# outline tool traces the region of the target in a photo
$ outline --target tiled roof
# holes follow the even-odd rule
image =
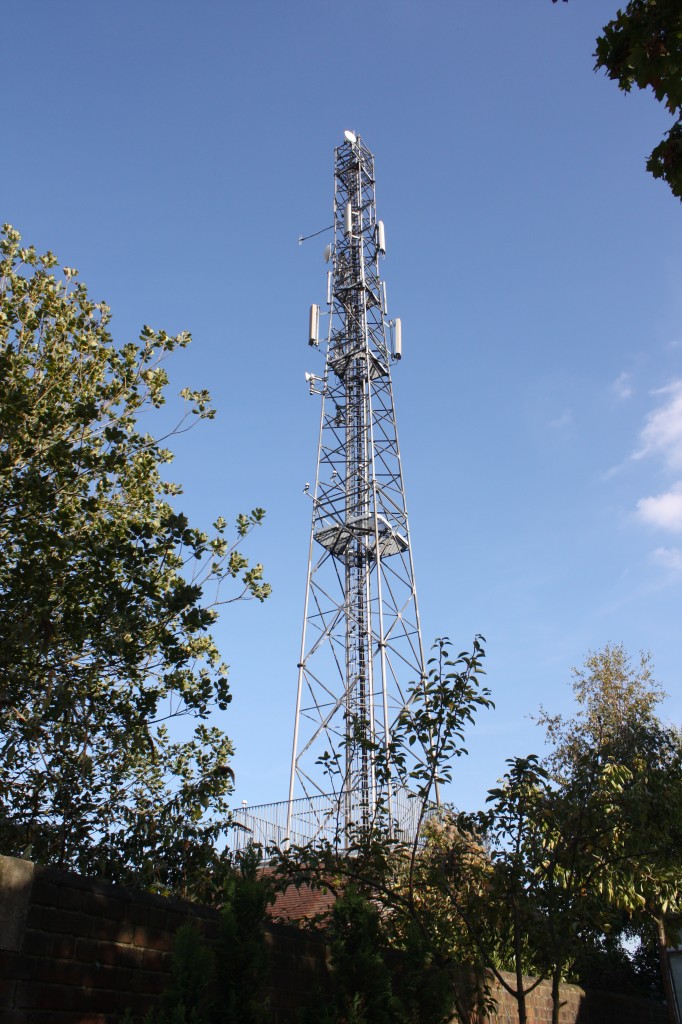
[[[297,886],[291,883],[286,890],[277,893],[273,904],[268,907],[268,915],[274,921],[288,922],[307,921],[329,912],[335,903],[336,896],[330,889],[321,887],[313,887],[305,882]],[[268,875],[274,873],[269,866],[265,865],[259,869],[263,874]]]
[[[277,894],[275,901],[268,909],[269,916],[274,920],[286,921],[309,920],[330,911],[335,901],[335,896],[329,889],[311,888],[308,884],[303,884],[298,888],[292,885],[285,891]]]

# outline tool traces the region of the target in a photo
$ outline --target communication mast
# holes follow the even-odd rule
[[[375,771],[376,750],[388,751],[394,723],[408,700],[408,687],[424,678],[424,659],[391,379],[391,364],[402,357],[401,320],[388,320],[386,292],[378,267],[386,249],[384,223],[376,219],[374,157],[359,136],[346,131],[344,143],[335,149],[333,242],[324,252],[330,266],[327,283],[327,310],[311,306],[308,341],[313,348],[320,346],[320,325],[327,321],[324,374],[306,373],[310,394],[322,397],[316,479],[312,499],[312,517],[288,805],[285,835],[291,837],[329,831],[329,818],[334,816],[345,836],[370,824],[379,800],[398,824],[410,812],[394,781]]]

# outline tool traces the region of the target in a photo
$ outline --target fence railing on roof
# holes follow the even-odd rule
[[[349,837],[345,825],[345,821],[364,822],[367,828],[377,827],[380,822],[372,819],[366,808],[361,808],[352,794],[340,794],[297,799],[291,802],[291,829],[287,836],[287,824],[290,802],[282,801],[233,809],[234,827],[228,844],[236,852],[251,844],[259,845],[264,849],[290,844],[296,846],[328,843],[340,849],[348,845]],[[421,802],[409,794],[407,790],[402,789],[392,793],[390,815],[383,809],[381,822],[386,831],[398,842],[412,843],[419,824]],[[432,816],[436,807],[429,807],[426,817]],[[363,826],[354,825],[354,831],[360,831]]]

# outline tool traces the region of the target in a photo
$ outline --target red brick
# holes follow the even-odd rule
[[[98,991],[108,989],[114,987],[116,976],[112,974],[113,968],[106,968],[97,963],[92,963],[80,966],[80,987],[84,989]]]
[[[26,931],[23,945],[24,953],[28,955],[45,956],[50,955],[50,951],[54,936],[45,932],[31,929]]]
[[[119,966],[99,965],[92,965],[84,974],[82,981],[83,987],[95,989],[111,989],[118,993],[132,991],[134,975],[137,969]]]
[[[34,968],[32,974],[33,983],[37,985],[63,985],[75,987],[82,983],[82,977],[84,969],[82,964],[72,961],[56,961],[49,959],[34,962]]]
[[[116,966],[121,964],[123,960],[122,952],[128,951],[131,947],[123,946],[119,946],[111,942],[103,942],[99,941],[97,945],[97,953],[96,960],[101,964],[109,966]]]
[[[86,893],[81,889],[76,889],[66,886],[59,886],[57,893],[57,897],[55,905],[63,909],[75,911],[79,911],[83,909],[83,905]]]
[[[32,1009],[51,1010],[55,1012],[72,1010],[75,990],[66,986],[44,985],[39,985],[33,982],[20,982],[15,995],[15,1007],[23,1009]]]
[[[166,931],[158,929],[153,929],[149,927],[136,927],[134,937],[134,944],[139,947],[164,951],[169,951],[172,946],[172,936]]]
[[[39,870],[34,876],[31,898],[34,905],[56,906],[58,902],[61,886],[45,877]]]
[[[136,969],[141,966],[143,957],[143,950],[137,948],[130,945],[120,945],[118,944],[100,943],[100,962],[121,967]]]
[[[85,912],[94,917],[103,917],[113,921],[119,920],[125,916],[130,902],[120,899],[113,898],[97,893],[91,892],[84,895],[84,903],[83,908]]]
[[[129,949],[129,947],[123,946],[119,946],[112,942],[102,941],[97,941],[96,961],[101,964],[109,966],[116,966],[120,964],[122,959],[121,951]]]
[[[50,955],[55,958],[67,960],[72,958],[74,954],[76,946],[76,940],[74,936],[70,935],[63,935],[58,933],[51,936],[50,947]]]
[[[88,935],[94,940],[115,942],[118,930],[118,922],[109,919],[105,917],[92,917]]]
[[[115,992],[92,988],[80,988],[74,994],[74,1010],[78,1012],[77,1020],[80,1024],[83,1013],[106,1015],[115,1013],[119,1007],[119,994]]]
[[[151,928],[175,931],[182,921],[181,915],[170,913],[163,909],[155,907],[149,909],[148,924]]]
[[[26,918],[26,930],[42,930],[44,921],[47,916],[51,916],[52,912],[52,907],[45,907],[36,903],[32,903],[28,910]]]
[[[167,958],[167,954],[155,949],[144,949],[142,959],[142,966],[143,970],[154,971],[163,971],[164,967],[164,962]]]
[[[130,920],[119,922],[114,939],[117,944],[132,944],[134,936],[135,926]]]
[[[76,936],[84,936],[89,933],[91,920],[89,916],[83,913],[57,909],[48,910],[43,908],[41,923],[42,930]]]
[[[132,942],[134,933],[134,925],[128,920],[124,920],[120,919],[114,920],[104,917],[95,917],[91,919],[91,924],[89,933],[92,938],[100,940],[121,943],[127,943]]]
[[[75,960],[80,963],[88,964],[93,962],[97,962],[99,958],[100,943],[93,939],[85,938],[79,938],[76,943],[75,954]]]

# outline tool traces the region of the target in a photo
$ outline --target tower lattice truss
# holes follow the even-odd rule
[[[306,374],[312,394],[320,394],[322,406],[299,674],[287,828],[290,835],[298,831],[292,807],[308,807],[302,814],[335,816],[346,835],[371,823],[379,801],[398,822],[403,804],[395,781],[376,771],[377,751],[388,751],[393,727],[408,698],[408,687],[424,677],[424,660],[391,378],[391,363],[401,357],[401,321],[388,321],[385,287],[380,278],[379,263],[385,252],[385,226],[376,219],[374,157],[359,137],[347,131],[344,143],[335,150],[334,237],[325,254],[330,262],[327,299],[328,323],[324,376]],[[310,345],[319,344],[320,308],[313,305],[310,318]]]

